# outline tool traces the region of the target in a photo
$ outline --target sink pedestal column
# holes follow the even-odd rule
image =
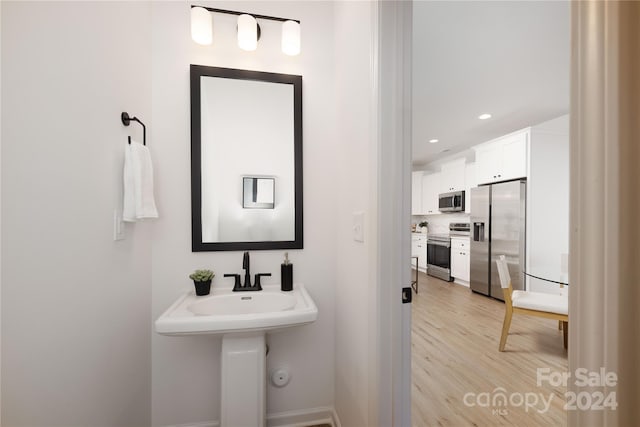
[[[222,339],[221,364],[221,427],[252,426],[260,427],[266,425],[266,345],[264,332],[257,332],[253,333],[225,334]]]

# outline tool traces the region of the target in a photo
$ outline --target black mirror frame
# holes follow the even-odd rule
[[[303,249],[303,185],[302,152],[302,76],[196,65],[191,64],[190,69],[191,99],[191,188],[192,210],[192,252],[296,249]],[[294,240],[290,241],[227,242],[202,242],[201,156],[201,97],[200,78],[203,76],[268,82],[294,85],[294,141],[295,231]]]

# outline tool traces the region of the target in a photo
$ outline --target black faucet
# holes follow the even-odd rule
[[[245,276],[244,287],[251,287],[250,270],[250,263],[249,252],[244,252],[243,259],[243,267],[242,267],[245,271]]]
[[[255,275],[255,281],[254,285],[251,284],[250,273],[250,261],[249,252],[244,252],[243,259],[243,267],[242,267],[245,271],[245,277],[244,284],[242,284],[240,279],[241,275],[239,274],[224,274],[224,277],[234,277],[234,285],[233,292],[246,291],[261,291],[262,289],[260,279],[264,276],[271,276],[271,273],[261,273]]]

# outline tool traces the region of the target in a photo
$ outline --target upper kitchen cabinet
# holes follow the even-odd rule
[[[437,173],[424,174],[422,178],[422,214],[428,215],[440,213],[438,207],[438,198],[440,191],[440,179],[441,173],[437,172]]]
[[[441,168],[440,183],[439,187],[440,189],[440,193],[445,193],[455,191],[460,191],[465,190],[465,159],[463,158],[443,164]]]
[[[412,172],[412,215],[419,215],[423,214],[422,191],[422,185],[423,171],[418,171],[416,172]]]
[[[476,176],[477,184],[483,184],[504,181],[526,177],[527,175],[527,150],[530,132],[528,128],[474,147],[476,154]]]

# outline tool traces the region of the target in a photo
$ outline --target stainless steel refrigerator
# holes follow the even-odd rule
[[[470,267],[470,286],[472,291],[502,300],[504,300],[497,270],[496,261],[500,255],[505,254],[514,290],[524,290],[523,273],[525,269],[526,181],[517,180],[503,183],[487,185],[471,189],[471,244]]]

